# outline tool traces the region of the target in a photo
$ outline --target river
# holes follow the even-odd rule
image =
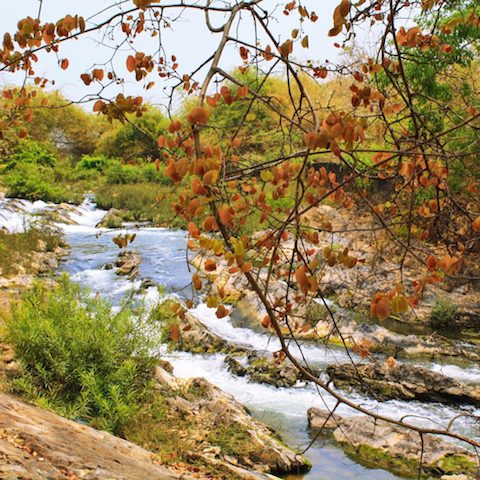
[[[333,399],[317,390],[313,385],[306,384],[293,388],[281,388],[249,382],[246,378],[232,375],[224,365],[224,353],[203,355],[175,352],[163,355],[174,367],[174,373],[181,377],[204,377],[249,407],[252,413],[280,433],[291,447],[302,451],[311,441],[307,423],[307,410],[313,406],[324,408],[335,404]],[[140,287],[141,280],[131,281],[115,274],[115,270],[104,269],[105,264],[115,262],[119,249],[111,240],[120,232],[95,227],[105,213],[99,209],[88,199],[71,217],[78,225],[61,225],[71,250],[61,267],[77,282],[111,301],[113,305],[118,305],[125,294]],[[186,234],[182,231],[144,226],[135,229],[137,236],[132,247],[142,255],[139,279],[147,278],[164,287],[166,293],[186,298],[191,294],[190,283],[191,277],[186,260]],[[367,468],[354,461],[328,440],[319,439],[305,454],[314,466],[307,474],[287,477],[291,479],[322,480],[392,480],[400,478],[384,470]],[[352,394],[352,399],[378,412],[398,418],[407,414],[414,415],[417,423],[429,424],[427,418],[445,426],[454,415],[466,411],[480,416],[480,410],[465,406],[449,406],[438,403],[430,403],[394,401],[379,402],[359,394]],[[192,311],[207,327],[227,340],[243,344],[257,350],[278,351],[278,341],[260,330],[255,331],[228,318],[217,319],[213,310],[200,302]],[[344,351],[307,343],[302,350],[309,361],[320,366],[335,362],[345,362],[347,358]],[[424,365],[460,380],[480,382],[480,371],[476,366],[462,367],[454,365],[429,363]],[[0,204],[0,224],[20,228],[25,222],[5,212],[5,205]],[[153,306],[159,299],[160,295],[156,287],[150,287],[142,294]],[[458,426],[465,433],[478,438],[477,427],[465,421]],[[48,207],[42,204],[35,206],[27,202],[24,210],[29,214]],[[338,408],[337,413],[349,415],[354,413],[346,408]]]

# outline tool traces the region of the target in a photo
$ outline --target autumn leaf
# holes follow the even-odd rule
[[[171,340],[175,342],[179,341],[180,337],[180,330],[178,324],[173,324],[170,328],[169,335]]]
[[[105,104],[102,100],[98,100],[94,103],[93,110],[95,112],[101,112],[103,109],[105,105]]]
[[[427,260],[427,266],[429,271],[433,271],[437,269],[437,261],[435,257],[431,256],[429,256]]]
[[[93,78],[99,81],[102,81],[104,77],[104,70],[102,69],[94,69],[92,72],[92,74]]]
[[[204,267],[205,271],[210,272],[211,272],[215,271],[217,267],[216,262],[212,259],[207,259],[205,262]]]
[[[280,53],[282,57],[286,58],[287,57],[292,53],[293,49],[293,42],[289,39],[280,45],[279,50]]]
[[[189,122],[193,125],[203,125],[207,123],[209,115],[208,111],[203,107],[198,106],[193,109],[190,113],[187,118]]]
[[[126,64],[127,69],[130,73],[134,71],[136,68],[136,62],[135,58],[131,55],[127,57]]]
[[[192,276],[192,283],[195,289],[197,290],[201,290],[202,288],[202,281],[196,272]]]
[[[217,307],[216,314],[217,318],[223,318],[229,315],[230,311],[223,305],[221,304]]]

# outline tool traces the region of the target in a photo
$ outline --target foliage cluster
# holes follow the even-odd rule
[[[96,427],[124,437],[128,426],[141,409],[146,408],[153,391],[152,379],[155,361],[151,356],[150,350],[155,340],[139,312],[125,306],[115,314],[108,302],[92,296],[70,281],[67,276],[62,276],[54,288],[38,282],[24,295],[23,301],[13,307],[11,316],[5,319],[6,339],[13,348],[23,368],[23,375],[14,381],[12,388],[17,392],[42,405],[57,411],[67,417],[85,421]]]

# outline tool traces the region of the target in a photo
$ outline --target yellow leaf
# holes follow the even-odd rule
[[[269,170],[262,170],[260,174],[261,181],[268,182],[272,181],[274,177],[272,172]]]

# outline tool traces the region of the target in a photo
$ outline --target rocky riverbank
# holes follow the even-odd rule
[[[141,438],[146,450],[136,445],[30,405],[5,393],[0,393],[0,451],[3,455],[0,461],[0,476],[11,479],[14,473],[31,480],[53,476],[60,479],[81,478],[99,479],[172,478],[251,479],[260,480],[274,477],[266,472],[277,473],[302,472],[311,468],[307,461],[284,445],[268,427],[253,418],[245,408],[232,397],[201,378],[183,380],[173,376],[171,367],[164,362],[156,369],[155,378],[156,390],[164,408],[165,422],[160,430],[157,425],[152,431],[162,432],[166,439],[148,438],[148,425],[140,425],[130,433],[133,438]],[[23,290],[30,287],[35,279],[56,271],[59,260],[69,252],[65,247],[49,250],[39,241],[31,252],[31,261],[22,276],[0,277],[2,288],[2,301],[6,305]],[[1,391],[9,392],[12,379],[20,379],[24,371],[9,346],[2,343],[0,358]],[[117,259],[117,273],[132,279],[137,275],[141,259],[138,254],[127,250]],[[70,214],[76,215],[73,208],[67,210],[70,225],[75,223]],[[172,448],[178,460],[164,453]],[[167,449],[163,444],[167,438],[176,439],[173,445],[169,439]],[[55,225],[46,220],[44,226],[53,229]],[[49,212],[52,221],[60,217]],[[168,469],[160,464],[169,464]]]
[[[179,429],[183,427],[187,428],[189,441],[192,445],[191,450],[193,456],[202,455],[207,459],[211,459],[231,465],[263,472],[282,473],[307,471],[310,466],[305,459],[282,444],[272,431],[261,422],[254,419],[244,407],[232,397],[202,378],[193,378],[186,380],[179,379],[170,374],[168,365],[163,368],[157,368],[156,379],[161,390],[167,393],[167,404],[175,418]],[[237,454],[231,454],[234,449]]]
[[[375,237],[374,225],[365,217],[354,220],[361,232],[345,230],[345,225],[351,224],[353,219],[344,217],[334,208],[323,206],[312,211],[310,220],[314,226],[328,220],[333,230],[339,230],[334,234],[323,232],[320,236],[320,246],[327,245],[337,250],[349,247],[349,254],[360,260],[354,268],[349,269],[341,265],[327,266],[320,250],[316,257],[321,267],[317,279],[323,298],[314,298],[305,303],[297,301],[295,281],[290,286],[284,281],[278,280],[265,269],[255,272],[257,280],[263,289],[268,280],[268,297],[273,305],[277,299],[288,299],[289,307],[288,325],[282,324],[285,337],[293,335],[298,339],[315,341],[383,355],[387,357],[417,359],[443,359],[473,361],[480,361],[480,355],[477,346],[480,321],[480,291],[477,284],[452,280],[428,286],[421,303],[417,308],[410,308],[406,313],[394,315],[386,321],[374,323],[370,317],[370,303],[374,292],[386,292],[399,282],[398,273],[394,267],[396,254],[393,245],[385,246],[385,252],[372,247],[373,243],[382,240]],[[205,264],[211,257],[201,250],[190,262],[203,280],[204,288],[233,307],[236,317],[252,328],[259,328],[266,314],[264,307],[241,272],[231,273],[229,265],[221,259],[215,257],[216,269],[212,272],[205,268]],[[402,273],[407,290],[418,275],[418,265],[408,257]],[[283,254],[288,257],[293,247],[287,239],[282,245]],[[444,334],[455,333],[456,339],[447,338]],[[396,329],[391,326],[394,322],[398,324]]]
[[[449,377],[422,367],[393,361],[388,362],[379,361],[368,364],[340,364],[327,366],[326,372],[336,387],[345,390],[353,389],[364,393],[382,401],[394,399],[409,400],[417,400],[427,402],[440,402],[444,403],[480,405],[480,386],[471,386]]]
[[[320,430],[330,437],[344,449],[346,453],[353,456],[361,462],[370,467],[382,467],[401,475],[411,476],[415,472],[419,472],[421,459],[421,470],[423,474],[439,476],[460,474],[465,475],[464,480],[468,480],[468,475],[474,476],[478,470],[478,460],[474,454],[463,448],[456,446],[437,437],[425,434],[422,439],[417,433],[400,426],[363,416],[343,417],[325,410],[313,408],[308,411],[309,427],[314,430]]]

